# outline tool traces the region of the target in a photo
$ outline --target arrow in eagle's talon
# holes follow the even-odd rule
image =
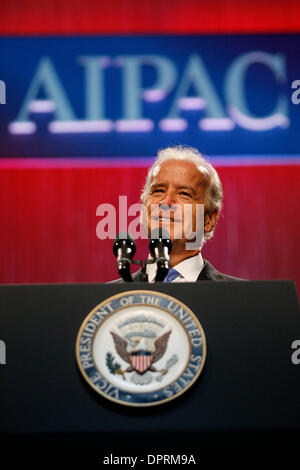
[[[170,368],[178,362],[178,357],[175,353],[167,362],[166,364],[166,368],[159,371],[161,373],[157,378],[156,376],[156,381],[160,381],[159,382],[162,380],[163,376],[167,374]]]

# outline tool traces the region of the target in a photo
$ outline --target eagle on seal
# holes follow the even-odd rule
[[[142,371],[137,369],[134,365],[133,358],[133,354],[127,351],[128,341],[123,338],[115,333],[111,332],[114,342],[116,350],[120,357],[126,362],[131,365],[123,372],[131,372],[136,371],[141,374],[148,370],[154,372],[161,372],[152,365],[164,356],[167,346],[171,330],[170,331],[162,335],[154,341],[155,351],[152,353],[146,352],[149,356],[150,361],[148,366]],[[145,353],[145,351],[135,351],[135,354],[141,353]]]

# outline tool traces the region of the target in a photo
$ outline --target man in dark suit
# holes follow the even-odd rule
[[[196,280],[196,282],[201,281],[237,281],[244,280],[239,278],[227,275],[217,270],[211,263],[206,260],[203,260],[203,267]],[[141,270],[139,270],[131,275],[134,282],[138,282],[142,280]],[[121,283],[125,281],[121,278],[110,282],[111,283]],[[175,279],[171,281],[164,281],[167,282],[180,282]],[[186,279],[180,278],[185,282],[191,282]]]
[[[172,242],[172,250],[170,254],[170,264],[171,268],[164,282],[192,282],[204,280],[223,281],[239,280],[219,272],[207,261],[202,258],[201,249],[206,240],[212,237],[222,206],[222,200],[223,194],[221,182],[216,171],[208,161],[194,148],[178,146],[164,149],[158,152],[157,159],[149,170],[141,198],[144,210],[143,223],[146,233],[150,236],[151,230],[159,228],[167,228]],[[148,264],[147,268],[148,282],[154,282],[156,273],[156,264]],[[138,281],[142,279],[139,272],[133,275],[133,280]]]

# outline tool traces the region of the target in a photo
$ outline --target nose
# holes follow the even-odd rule
[[[163,200],[162,200],[159,205],[161,209],[167,209],[175,203],[175,199],[174,192],[170,190],[164,194]],[[165,206],[167,207],[164,207]]]

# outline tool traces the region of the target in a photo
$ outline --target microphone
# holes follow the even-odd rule
[[[117,259],[117,267],[119,272],[123,279],[127,282],[132,282],[132,279],[130,271],[130,266],[132,259],[136,252],[136,245],[134,240],[131,235],[127,232],[120,232],[116,237],[113,243],[113,252]]]
[[[160,227],[155,229],[151,231],[149,246],[149,250],[155,259],[157,264],[157,273],[154,281],[162,281],[167,274],[170,266],[170,260],[169,255],[172,249],[172,243],[169,232],[165,228]]]

